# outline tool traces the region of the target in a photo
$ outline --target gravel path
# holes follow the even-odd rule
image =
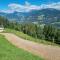
[[[30,41],[22,39],[23,38],[20,38],[17,36],[11,33],[0,33],[1,34],[5,35],[6,39],[11,43],[16,46],[16,47],[21,48],[27,51],[37,55],[40,56],[44,57],[46,60],[60,60],[60,47],[48,45],[40,44]]]

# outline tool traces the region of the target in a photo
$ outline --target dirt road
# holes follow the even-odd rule
[[[27,51],[37,55],[40,56],[44,57],[46,60],[60,60],[60,47],[54,46],[52,46],[48,45],[48,46],[43,44],[39,44],[31,41],[25,40],[21,38],[20,38],[17,36],[11,33],[0,33],[1,34],[5,35],[6,39],[11,43],[19,48],[21,48]]]

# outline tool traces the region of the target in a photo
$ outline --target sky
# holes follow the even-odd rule
[[[32,10],[38,10],[46,8],[52,8],[60,10],[60,0],[0,0],[0,12],[8,13],[12,13],[16,11],[17,12],[30,12]]]

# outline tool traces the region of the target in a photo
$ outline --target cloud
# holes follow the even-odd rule
[[[9,4],[8,7],[12,10],[14,10],[18,12],[28,12],[32,10],[36,10],[40,9],[40,6],[34,5],[29,4],[31,3],[25,2],[25,5],[16,4],[12,3],[14,4]]]
[[[26,1],[24,5],[18,4],[13,3],[8,5],[8,9],[6,10],[0,10],[0,12],[11,13],[16,12],[14,11],[19,12],[30,12],[32,10],[39,10],[47,8],[52,8],[60,10],[60,2],[48,4],[42,4],[38,6],[39,5],[33,5]]]
[[[52,8],[60,10],[60,2],[57,2],[57,3],[45,4],[41,5],[42,9],[45,8]]]
[[[26,5],[17,4],[13,3],[8,5],[8,9],[6,10],[0,10],[0,12],[11,13],[16,12],[14,11],[19,12],[28,12],[32,10],[39,10],[40,8],[40,6],[35,5],[31,5],[30,3],[26,1],[25,4]]]
[[[0,12],[7,13],[13,13],[15,11],[13,10],[9,10],[11,9],[7,10],[0,10]]]

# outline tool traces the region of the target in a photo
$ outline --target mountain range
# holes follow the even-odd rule
[[[33,10],[29,12],[18,12],[10,13],[6,13],[0,12],[0,16],[4,16],[5,17],[11,21],[24,22],[24,23],[27,22],[31,22],[37,24],[37,23],[42,24],[52,24],[60,26],[60,10],[53,9],[51,8],[46,8],[48,9],[35,10]]]

